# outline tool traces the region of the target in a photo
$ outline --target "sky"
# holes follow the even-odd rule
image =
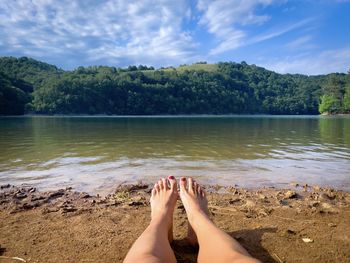
[[[68,70],[81,66],[102,65],[125,67],[129,65],[145,65],[158,67],[175,66],[203,61],[214,63],[221,61],[247,62],[281,73],[298,73],[310,75],[323,74],[334,72],[347,72],[350,68],[350,0],[192,0],[25,0],[0,0],[0,56],[28,56]]]

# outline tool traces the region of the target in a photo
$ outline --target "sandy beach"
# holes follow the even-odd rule
[[[43,192],[32,187],[18,187],[10,185],[1,185],[0,196],[0,262],[121,262],[132,244],[145,228],[150,220],[150,208],[149,204],[150,186],[140,183],[136,185],[121,185],[116,188],[115,193],[106,197],[92,196],[86,193],[77,192],[69,188],[55,191]],[[212,220],[222,229],[238,240],[253,256],[264,262],[347,262],[350,257],[350,193],[322,187],[293,184],[287,189],[264,188],[256,189],[245,189],[234,187],[206,186],[211,216]],[[174,216],[174,239],[173,246],[178,262],[195,262],[198,251],[186,242],[187,224],[185,210],[179,200]]]

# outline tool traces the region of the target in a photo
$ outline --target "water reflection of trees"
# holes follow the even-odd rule
[[[343,117],[321,117],[319,120],[319,126],[320,136],[322,140],[323,143],[327,143],[337,145],[342,144],[345,146],[350,148],[350,118],[345,116]]]
[[[271,158],[271,153],[280,152],[284,153],[299,146],[306,147],[310,145],[329,143],[334,144],[345,144],[350,148],[350,119],[342,118],[268,117],[242,117],[230,118],[226,117],[208,118],[80,118],[66,118],[34,117],[36,118],[27,118],[7,119],[6,125],[1,125],[1,146],[2,150],[1,159],[2,163],[17,159],[22,159],[23,164],[40,163],[64,156],[77,156],[82,157],[101,156],[104,161],[112,161],[122,157],[129,158],[162,158],[221,159],[248,159]]]

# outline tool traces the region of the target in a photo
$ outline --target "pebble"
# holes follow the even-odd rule
[[[69,207],[63,207],[62,209],[62,213],[74,212],[77,211],[77,208],[76,208],[72,206],[67,206]]]
[[[320,203],[319,201],[313,201],[312,203],[311,201],[309,206],[312,207],[318,207]]]
[[[264,195],[262,194],[259,194],[258,197],[259,199],[264,200],[268,198]]]
[[[234,198],[236,199],[229,200],[229,204],[233,204],[240,201],[242,199],[238,198]]]
[[[302,238],[303,242],[308,243],[312,243],[315,241],[313,239],[307,238]]]
[[[250,200],[246,200],[245,206],[248,207],[253,208],[251,207],[255,207],[255,203],[254,202]]]
[[[48,198],[54,198],[59,197],[65,194],[64,191],[65,190],[59,190],[57,191],[56,191],[50,194]]]
[[[81,193],[80,196],[80,198],[85,198],[83,199],[88,198],[91,196],[89,194],[85,193]]]
[[[287,231],[285,231],[289,234],[291,234],[295,235],[296,233],[297,232],[291,229],[287,229]]]
[[[133,202],[129,202],[128,205],[131,206],[140,206],[144,204],[143,202],[135,201],[131,201]]]
[[[326,193],[321,193],[319,197],[321,200],[331,200],[330,196]]]
[[[289,199],[296,198],[297,196],[296,192],[294,191],[289,190],[284,194],[284,198]]]
[[[15,194],[15,197],[19,199],[22,199],[27,197],[27,194],[20,192],[19,192]]]
[[[316,191],[320,191],[321,189],[321,187],[319,186],[315,186],[312,188]]]
[[[337,227],[337,224],[333,223],[329,223],[328,226],[331,227]]]
[[[280,200],[279,203],[283,206],[288,206],[289,204],[287,200]]]
[[[332,207],[330,204],[326,203],[321,203],[322,208],[327,209],[331,209]]]

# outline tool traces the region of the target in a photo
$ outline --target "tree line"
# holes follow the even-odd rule
[[[11,57],[0,57],[0,115],[18,115],[27,113],[42,114],[95,114],[138,115],[173,114],[298,114],[339,113],[350,113],[350,74],[334,74],[315,76],[308,76],[297,74],[279,74],[254,65],[250,65],[246,63],[222,62],[215,64],[200,62],[190,65],[157,69],[143,65],[121,68],[102,66],[80,67],[71,71],[66,71],[45,63],[26,57],[17,58]]]

